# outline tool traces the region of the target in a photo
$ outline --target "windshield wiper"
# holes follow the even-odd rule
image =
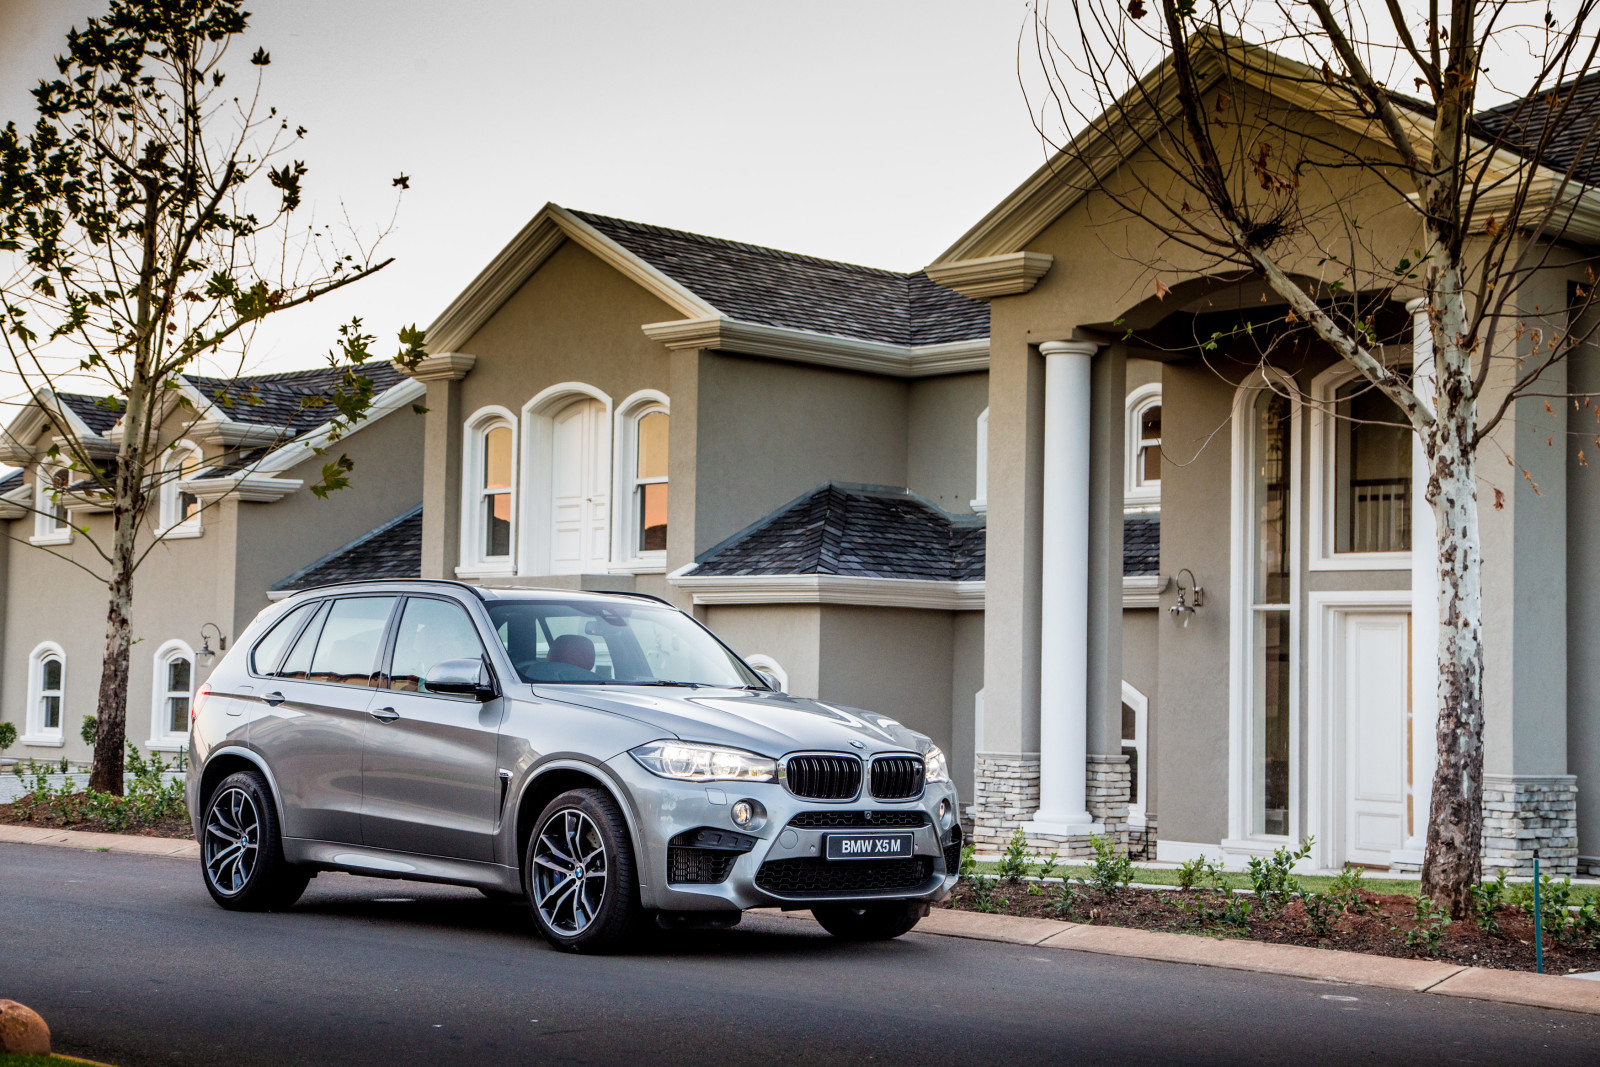
[[[699,688],[703,687],[710,688],[721,688],[711,683],[704,683],[689,681],[684,681],[654,679],[650,680],[620,681],[613,683],[619,685],[640,686],[677,687]]]

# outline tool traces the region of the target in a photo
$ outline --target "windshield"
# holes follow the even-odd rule
[[[699,685],[715,687],[766,687],[763,681],[692,619],[670,608],[648,604],[509,600],[486,605],[497,633],[523,682],[547,684]]]

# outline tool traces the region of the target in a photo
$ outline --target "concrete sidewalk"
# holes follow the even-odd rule
[[[1262,973],[1600,1015],[1600,982],[1579,981],[1564,977],[1465,966],[1443,961],[1400,959],[1353,952],[1196,935],[1078,924],[1046,919],[935,908],[916,926],[916,933],[1006,943]],[[0,841],[198,860],[198,843],[176,839],[0,825]],[[763,909],[800,921],[813,921],[809,913]]]

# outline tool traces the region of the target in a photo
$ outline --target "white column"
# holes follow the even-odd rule
[[[1411,696],[1411,826],[1404,846],[1393,854],[1396,862],[1420,864],[1424,854],[1436,753],[1438,654],[1438,560],[1435,519],[1425,496],[1430,473],[1420,437],[1413,434],[1411,543],[1412,547]],[[1409,301],[1406,308],[1413,314],[1413,389],[1421,402],[1433,408],[1436,382],[1431,331],[1425,299]]]
[[[1045,387],[1041,586],[1040,803],[1032,828],[1038,832],[1063,835],[1088,833],[1093,823],[1086,806],[1089,585],[1091,361],[1098,346],[1092,342],[1056,341],[1039,345],[1045,360]]]

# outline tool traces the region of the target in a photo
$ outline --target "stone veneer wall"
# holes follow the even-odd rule
[[[1484,779],[1483,867],[1487,872],[1501,867],[1514,875],[1532,877],[1533,848],[1540,849],[1541,872],[1558,878],[1578,874],[1576,807],[1576,775],[1528,776],[1485,774]]]
[[[1030,822],[1039,806],[1040,761],[1035,753],[1014,756],[982,753],[976,758],[972,840],[980,854],[1003,852],[1016,829]],[[1131,788],[1131,769],[1126,755],[1090,755],[1088,759],[1087,804],[1089,812],[1122,847],[1128,846],[1128,805]],[[1062,836],[1030,833],[1025,837],[1029,848],[1046,853],[1055,852],[1065,859],[1092,855],[1089,835]]]

